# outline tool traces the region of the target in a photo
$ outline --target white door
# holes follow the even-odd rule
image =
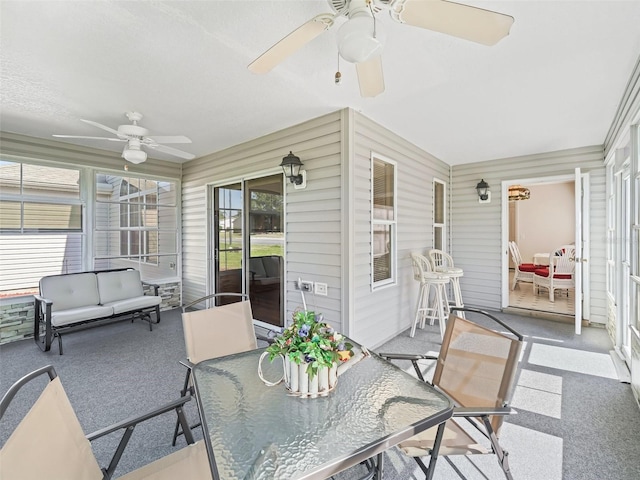
[[[619,183],[618,190],[618,210],[617,217],[619,237],[619,245],[616,263],[619,272],[617,293],[617,312],[619,345],[626,361],[629,362],[631,357],[631,345],[630,326],[635,326],[635,322],[631,318],[631,297],[630,293],[631,287],[631,266],[632,262],[631,243],[631,185],[629,165],[627,163],[617,178]]]
[[[582,318],[589,318],[590,303],[589,302],[590,295],[589,286],[589,265],[588,261],[590,248],[589,233],[589,173],[582,174],[580,168],[575,168],[575,175],[575,271],[574,275],[575,285],[574,311],[575,313],[575,334],[581,334]]]

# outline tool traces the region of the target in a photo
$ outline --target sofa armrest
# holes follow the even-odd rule
[[[46,305],[52,305],[53,303],[53,301],[49,299],[45,298],[38,294],[35,294],[33,295],[37,305],[41,305],[43,303]]]
[[[40,349],[46,352],[50,350],[52,339],[52,326],[51,317],[53,301],[49,299],[45,298],[38,294],[34,294],[34,340]],[[40,340],[41,335],[40,326],[42,321],[44,324],[44,337],[42,343]]]
[[[158,296],[159,286],[158,284],[151,283],[149,282],[143,281],[141,282],[143,286],[148,286],[153,287],[155,296]]]

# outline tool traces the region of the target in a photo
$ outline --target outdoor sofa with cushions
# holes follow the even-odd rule
[[[251,275],[251,282],[253,287],[264,287],[275,286],[275,288],[279,288],[280,284],[282,264],[281,263],[282,257],[275,255],[266,256],[250,257],[249,262],[249,268]]]
[[[151,313],[155,312],[156,319],[155,323],[159,323],[161,298],[158,294],[158,286],[150,284],[153,288],[155,295],[145,295],[139,271],[132,269],[117,269],[110,270],[47,276],[42,278],[39,284],[40,294],[35,296],[34,341],[44,351],[49,351],[54,337],[58,338],[59,354],[63,353],[61,336],[67,333],[123,320],[140,318],[148,322],[151,331],[152,327]]]

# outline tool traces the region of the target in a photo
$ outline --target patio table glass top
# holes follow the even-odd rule
[[[373,353],[347,370],[338,378],[337,387],[325,397],[303,398],[291,395],[282,384],[268,388],[257,376],[258,361],[263,349],[242,353],[201,362],[193,368],[193,378],[207,446],[215,479],[318,479],[325,478],[380,453],[419,432],[445,421],[451,416],[453,405],[447,397]],[[262,365],[264,378],[276,380],[282,375],[282,362],[277,358],[272,364],[266,358]]]

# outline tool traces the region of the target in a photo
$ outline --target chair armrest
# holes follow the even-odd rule
[[[517,414],[517,411],[509,407],[495,407],[491,408],[487,407],[455,407],[453,413],[453,417],[478,417],[490,415],[498,415],[503,416],[513,414]]]
[[[417,361],[418,360],[437,360],[438,358],[437,356],[418,354],[413,354],[391,353],[379,353],[378,355],[388,360],[392,359],[401,360]]]
[[[180,364],[189,369],[191,369],[196,365],[187,359],[183,359],[179,361]]]
[[[187,402],[191,400],[191,395],[186,395],[142,415],[130,417],[122,421],[86,435],[89,442],[119,430],[128,428],[167,412],[183,406]]]
[[[140,423],[165,413],[175,410],[182,428],[188,444],[192,444],[195,442],[183,409],[184,404],[192,399],[188,393],[180,398],[149,412],[142,415],[131,417],[122,421],[87,435],[85,436],[90,442],[104,436],[120,430],[125,430],[107,468],[102,468],[105,479],[110,479],[118,465],[124,451],[132,435],[134,428]]]
[[[378,355],[388,361],[391,360],[406,360],[411,361],[417,376],[421,380],[429,384],[431,383],[426,381],[422,373],[418,364],[418,360],[438,360],[437,356],[428,355],[420,354],[412,354],[390,353],[379,353]]]
[[[261,340],[266,342],[270,345],[274,343],[275,341],[275,336],[272,336],[269,334],[266,335],[260,332],[256,331],[255,330],[256,339]]]

